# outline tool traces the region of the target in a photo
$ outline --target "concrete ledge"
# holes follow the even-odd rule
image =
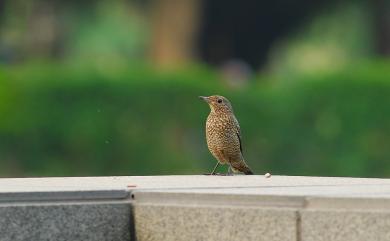
[[[130,206],[124,203],[63,203],[59,204],[47,203],[42,204],[6,205],[0,206],[0,240],[4,241],[27,240],[130,240]]]
[[[144,177],[96,177],[0,179],[0,240],[192,240],[292,240],[296,241],[327,240],[390,240],[390,179],[382,179],[274,176],[268,179],[262,176],[146,176]]]
[[[36,178],[14,179],[0,179],[0,241],[31,240],[126,240],[131,239],[131,208],[129,196],[129,191],[126,186],[112,181],[117,178]]]
[[[295,241],[297,232],[296,225],[297,214],[293,209],[279,208],[265,208],[249,206],[250,207],[229,205],[219,206],[215,205],[203,206],[190,205],[136,204],[134,209],[136,233],[138,240],[243,240],[274,240]]]

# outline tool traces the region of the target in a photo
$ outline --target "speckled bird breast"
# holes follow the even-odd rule
[[[216,115],[211,112],[207,119],[206,126],[206,138],[208,147],[214,156],[216,155],[216,151],[220,151],[221,150],[225,152],[225,154],[229,154],[234,155],[232,154],[240,153],[240,145],[239,140],[237,134],[238,128],[238,124],[235,118],[232,114],[224,114]]]

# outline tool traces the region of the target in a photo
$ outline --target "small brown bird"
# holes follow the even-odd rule
[[[253,173],[248,166],[243,158],[242,149],[240,127],[238,122],[233,112],[232,106],[228,100],[225,97],[217,95],[206,97],[201,96],[199,97],[209,104],[211,111],[206,122],[206,138],[208,147],[213,156],[217,159],[217,163],[210,175],[214,175],[219,164],[229,164],[228,174],[229,176],[232,172],[242,172],[247,175],[253,175]]]

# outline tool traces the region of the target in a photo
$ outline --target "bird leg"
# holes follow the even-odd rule
[[[233,176],[234,175],[232,169],[230,165],[229,165],[227,174],[225,175],[229,176]]]
[[[216,165],[214,168],[211,173],[204,174],[207,175],[216,175],[216,173],[215,172],[220,163],[218,161]]]
[[[217,163],[212,172],[211,171],[211,175],[215,175],[215,172],[220,163],[219,162],[218,160]]]

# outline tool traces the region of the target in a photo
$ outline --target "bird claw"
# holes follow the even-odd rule
[[[202,175],[216,176],[226,176],[226,174],[220,173],[205,173]]]
[[[222,176],[234,176],[234,174],[232,173],[220,173],[217,175]]]

